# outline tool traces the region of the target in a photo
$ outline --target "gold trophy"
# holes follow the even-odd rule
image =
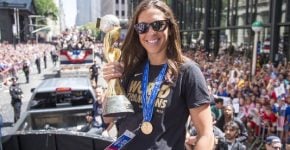
[[[108,83],[108,87],[105,100],[103,104],[103,115],[106,117],[120,117],[125,115],[128,113],[133,113],[134,111],[132,105],[125,95],[124,89],[122,87],[119,79],[111,79]],[[121,29],[119,20],[116,16],[112,15],[105,15],[99,20],[98,18],[99,24],[97,21],[97,26],[100,25],[100,29],[105,33],[104,42],[104,47],[103,51],[105,57],[108,62],[113,62],[118,61],[121,55],[121,50],[115,45],[114,44],[119,40],[120,36],[120,31]]]

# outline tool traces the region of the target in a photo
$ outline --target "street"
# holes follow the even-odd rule
[[[26,109],[31,95],[31,88],[33,88],[37,87],[39,83],[46,78],[50,78],[55,76],[56,72],[56,67],[54,67],[52,63],[49,58],[47,64],[48,65],[46,69],[44,69],[44,65],[42,61],[41,68],[41,74],[38,74],[36,67],[36,66],[33,61],[32,63],[31,61],[30,68],[30,81],[27,85],[24,74],[21,69],[18,72],[18,82],[24,94],[24,98],[22,100],[23,103],[21,109],[21,113],[25,112]],[[11,102],[11,98],[9,92],[9,86],[3,86],[2,90],[0,90],[0,95],[1,99],[0,104],[0,110],[3,117],[3,121],[7,123],[13,123],[13,108],[10,103]],[[11,129],[11,127],[4,127],[6,128],[2,128],[2,134],[5,135],[9,133],[9,129]]]
[[[54,66],[51,59],[48,59],[47,66],[46,70],[42,61],[41,63],[41,74],[38,74],[36,67],[36,66],[33,61],[32,63],[31,61],[30,68],[30,81],[27,85],[24,74],[21,69],[18,72],[18,82],[24,94],[24,98],[22,100],[21,114],[26,111],[27,106],[31,96],[31,88],[35,88],[40,84],[42,80],[49,78],[55,77],[57,72],[57,66]],[[10,103],[11,103],[11,98],[9,92],[9,86],[3,86],[1,90],[0,91],[0,98],[1,96],[0,103],[0,111],[3,117],[3,122],[6,123],[13,123],[13,116],[14,116],[13,112],[13,108]],[[11,127],[6,127],[2,128],[2,135],[7,135],[10,131]],[[105,86],[105,81],[99,76],[98,84]],[[101,62],[99,58],[99,57],[94,58],[97,62],[99,65]]]

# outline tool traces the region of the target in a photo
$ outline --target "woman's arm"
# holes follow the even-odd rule
[[[195,147],[196,150],[200,150],[209,149],[209,150],[213,149],[214,145],[214,141],[213,126],[210,108],[210,106],[209,104],[205,104],[203,105],[195,108],[191,108],[190,110],[190,114],[192,119],[193,124],[195,127],[197,131],[197,141]]]

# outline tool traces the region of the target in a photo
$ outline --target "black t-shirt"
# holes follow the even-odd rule
[[[171,149],[176,150],[180,150],[184,149],[185,134],[186,132],[185,126],[189,113],[189,108],[194,108],[206,103],[209,103],[210,100],[205,80],[197,64],[191,61],[188,61],[181,66],[181,69],[177,79],[173,86],[168,83],[170,82],[163,82],[161,86],[155,102],[152,119],[151,120],[153,127],[152,133],[148,135],[143,134],[140,129],[136,131],[136,135],[129,144],[128,143],[124,149],[133,150],[137,149],[140,150],[156,149],[169,150]],[[141,86],[143,70],[145,63],[140,67],[138,68],[129,80],[128,85],[126,89],[127,97],[132,103],[135,113],[118,120],[118,124],[119,134],[122,134],[126,129],[133,131],[138,128],[143,119],[141,99],[142,95]],[[153,82],[158,75],[163,65],[157,66],[150,65],[149,76],[149,83],[147,91],[150,94],[155,82]]]

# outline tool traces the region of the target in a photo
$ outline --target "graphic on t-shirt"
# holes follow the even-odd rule
[[[169,85],[162,84],[161,86],[155,102],[155,104],[154,106],[157,112],[162,113],[166,107],[168,102],[168,97],[171,91],[171,89]],[[142,107],[142,96],[141,85],[141,81],[134,81],[134,80],[130,83],[127,95],[128,99],[133,102],[138,103],[140,108]],[[148,86],[146,87],[148,87],[147,92],[148,90],[148,96],[152,94],[151,93],[153,87],[155,83],[154,82],[150,82]]]

